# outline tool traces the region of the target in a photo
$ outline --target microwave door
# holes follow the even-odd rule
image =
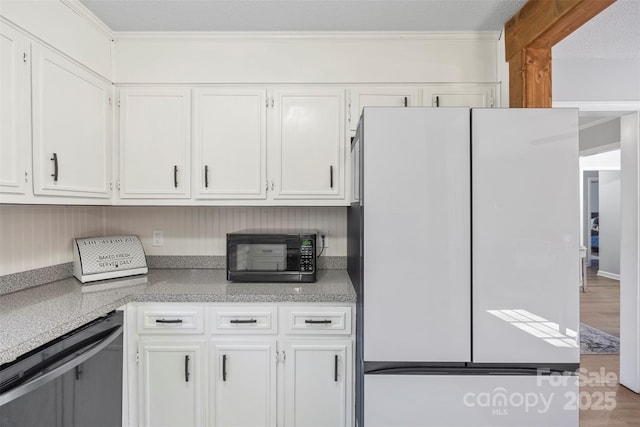
[[[283,271],[287,270],[287,245],[284,243],[280,244],[255,244],[249,245],[247,269],[251,271]]]

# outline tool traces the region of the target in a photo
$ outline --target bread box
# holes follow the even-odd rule
[[[134,235],[127,236],[116,236],[94,237],[74,239],[73,244],[73,263],[74,276],[83,283],[107,279],[144,274],[148,272],[145,253],[140,239]]]

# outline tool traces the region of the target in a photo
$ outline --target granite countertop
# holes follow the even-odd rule
[[[74,277],[0,296],[0,364],[12,361],[19,356],[115,309],[129,302],[219,302],[252,303],[294,302],[307,303],[355,303],[356,295],[346,270],[318,270],[317,283],[231,283],[226,280],[226,271],[214,269],[159,269],[149,271],[148,275],[129,278],[109,280],[83,285]]]

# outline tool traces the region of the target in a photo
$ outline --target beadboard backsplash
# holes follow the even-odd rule
[[[4,275],[44,267],[65,263],[72,261],[72,238],[85,236],[100,235],[104,233],[105,225],[105,207],[49,206],[8,206],[2,205],[0,209],[0,275]]]
[[[248,228],[306,228],[317,229],[328,236],[328,246],[323,255],[332,256],[346,256],[346,208],[341,207],[107,207],[44,206],[0,206],[0,276],[72,261],[71,239],[75,237],[85,237],[101,235],[135,234],[140,237],[147,255],[182,255],[221,256],[225,255],[226,232]],[[152,246],[152,230],[162,230],[164,235],[164,246]]]

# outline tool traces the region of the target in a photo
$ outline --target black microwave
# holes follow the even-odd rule
[[[316,282],[316,254],[317,230],[265,230],[253,229],[227,233],[227,279],[231,281],[246,282]]]

